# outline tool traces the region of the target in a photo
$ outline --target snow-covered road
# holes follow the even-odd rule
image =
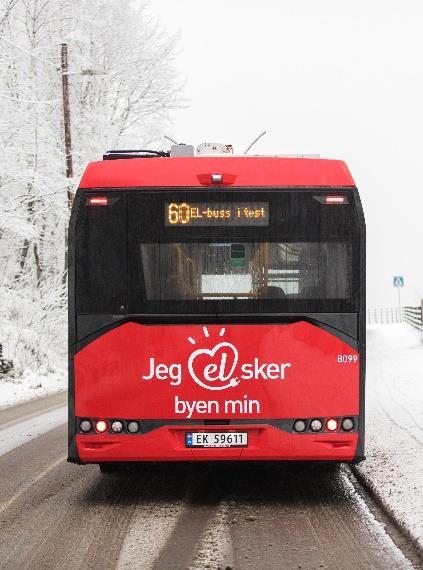
[[[423,549],[423,346],[420,333],[406,323],[387,325],[374,325],[368,328],[367,351],[366,457],[366,461],[359,465],[359,469],[380,499],[403,525]]]
[[[0,428],[0,456],[33,439],[38,437],[59,426],[64,424],[67,420],[67,405],[61,407],[27,419],[23,421],[13,425]]]

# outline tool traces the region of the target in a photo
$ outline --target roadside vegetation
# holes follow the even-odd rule
[[[68,198],[75,190],[84,166],[88,161],[101,159],[102,153],[109,148],[160,147],[159,139],[166,128],[172,110],[180,105],[181,86],[174,67],[177,38],[168,36],[151,14],[145,2],[119,2],[115,0],[0,0],[0,342],[4,364],[0,371],[0,382],[8,381],[20,382],[25,377],[36,387],[42,382],[40,378],[53,374],[64,377],[67,343],[66,303],[67,287],[66,233],[70,211]],[[65,42],[68,52],[69,107],[71,124],[73,176],[67,179],[62,86],[61,49]]]

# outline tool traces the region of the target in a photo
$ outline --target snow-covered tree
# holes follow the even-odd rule
[[[6,357],[13,360],[16,373],[28,368],[44,373],[60,367],[66,350],[66,286],[65,239],[69,215],[67,188],[74,190],[85,164],[100,157],[107,148],[156,147],[169,119],[169,112],[180,104],[180,84],[174,69],[176,38],[168,36],[149,11],[148,4],[141,1],[90,0],[0,0],[0,340]],[[66,179],[60,52],[62,42],[67,44],[69,53],[69,73],[74,179]]]

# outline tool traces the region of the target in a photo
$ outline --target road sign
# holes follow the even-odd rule
[[[393,286],[396,287],[404,287],[404,277],[402,276],[394,276],[393,279]]]

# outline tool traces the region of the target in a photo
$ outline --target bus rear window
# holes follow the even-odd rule
[[[90,207],[84,197],[77,217],[76,238],[76,305],[78,313],[183,314],[206,314],[296,312],[353,312],[357,308],[359,289],[359,231],[352,190],[342,192],[348,197],[344,204],[329,205],[314,198],[325,193],[321,190],[222,190],[217,191],[172,189],[164,191],[140,189],[129,191],[102,192],[109,197],[107,205],[100,208]]]
[[[211,242],[140,244],[140,253],[145,285],[146,300],[185,300],[288,299],[349,299],[351,295],[352,275],[352,245],[344,242]]]

